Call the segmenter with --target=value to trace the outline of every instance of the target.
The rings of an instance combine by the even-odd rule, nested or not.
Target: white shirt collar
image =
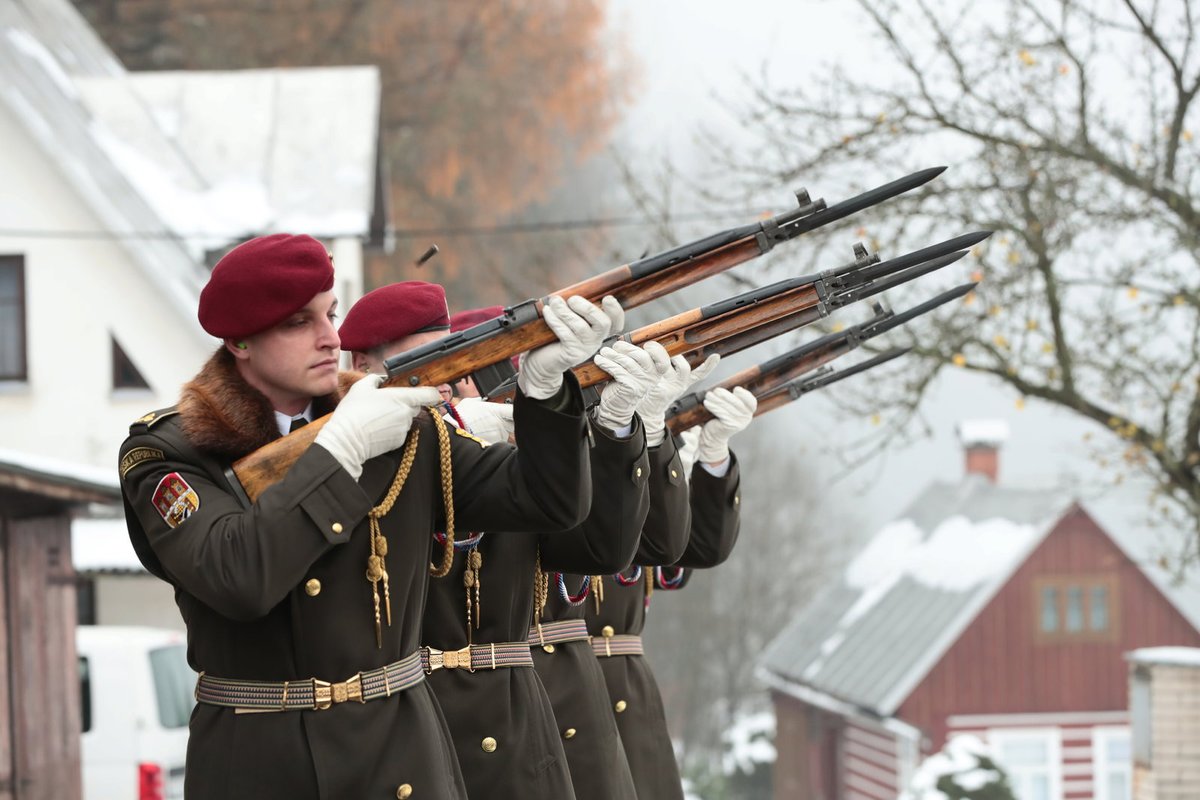
[[[287,435],[290,431],[292,420],[297,417],[302,417],[310,423],[313,417],[312,405],[311,401],[303,412],[295,417],[289,416],[277,411],[274,411],[278,429],[282,435]]]

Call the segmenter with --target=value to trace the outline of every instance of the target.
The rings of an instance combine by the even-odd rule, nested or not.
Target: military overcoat
[[[620,738],[606,683],[589,641],[585,640],[532,648],[536,668],[551,699],[560,730],[574,732],[564,743],[577,800],[637,800],[638,796]],[[650,508],[636,546],[636,560],[661,554],[678,556],[685,547],[690,515],[687,488],[675,442],[669,438],[649,451],[649,480]],[[589,593],[579,601],[590,575],[573,573],[551,576],[549,599],[542,623],[583,619],[585,610],[594,607],[597,598]],[[610,574],[628,566],[628,559],[619,568],[596,570],[596,574]],[[613,582],[606,578],[603,583],[607,588]]]
[[[121,478],[131,539],[148,569],[171,583],[188,632],[189,662],[205,675],[240,681],[340,681],[409,656],[418,649],[435,531],[444,527],[438,436],[431,417],[424,413],[413,423],[417,444],[412,468],[390,511],[379,521],[387,546],[391,624],[383,619],[377,646],[372,587],[366,576],[370,543],[367,514],[383,499],[399,470],[400,450],[369,460],[357,482],[321,446],[311,446],[279,481],[247,508],[231,491],[223,472],[232,461],[280,435],[267,398],[242,381],[229,355],[220,350],[185,389],[178,407],[136,422],[121,450]],[[188,800],[286,798],[464,798],[465,790],[446,725],[431,688],[425,683],[366,703],[342,702],[327,709],[244,713],[228,708],[198,703],[191,719],[185,790]],[[576,526],[588,511],[590,480],[582,397],[569,376],[563,392],[547,401],[516,400],[514,416],[524,441],[520,455],[508,444],[485,447],[466,435],[450,434],[455,516],[463,529],[497,527],[549,532]],[[329,410],[337,397],[318,400],[317,411]]]
[[[575,530],[548,535],[484,532],[475,545],[458,551],[449,575],[432,580],[425,615],[424,643],[440,650],[457,650],[472,642],[478,645],[518,642],[524,649],[535,603],[535,577],[539,555],[544,569],[617,570],[631,560],[648,508],[648,461],[643,430],[636,418],[630,436],[619,440],[595,425],[591,452],[592,500],[590,516]],[[469,796],[493,800],[574,799],[561,728],[541,682],[531,666],[468,671],[460,668],[436,670],[429,679],[448,722]],[[479,566],[467,587],[464,581],[473,549]],[[467,629],[467,602],[472,603],[471,618],[479,626]]]
[[[661,694],[647,660],[642,655],[616,655],[598,658],[613,709],[619,709],[616,719],[638,797],[671,800],[683,800],[681,779],[670,736]],[[737,462],[735,458],[723,477],[713,476],[697,463],[691,472],[690,529],[680,559],[690,566],[714,566],[724,560],[737,539],[740,526],[740,480]],[[640,581],[625,586],[614,580],[606,580],[604,601],[597,609],[589,605],[586,616],[587,626],[595,641],[603,641],[605,634],[642,636],[648,607],[647,582],[653,580],[654,570],[647,566]]]

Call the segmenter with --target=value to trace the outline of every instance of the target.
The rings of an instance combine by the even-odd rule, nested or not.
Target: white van
[[[180,632],[146,627],[106,626],[78,626],[76,638],[81,683],[83,800],[165,800],[183,797],[183,782],[189,719],[194,703],[193,694],[196,676],[186,662],[186,640]]]

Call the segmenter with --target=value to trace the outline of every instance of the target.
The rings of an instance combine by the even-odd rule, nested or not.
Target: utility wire
[[[662,222],[641,217],[614,217],[502,224],[491,226],[434,226],[422,228],[404,228],[391,231],[390,235],[396,239],[466,236],[474,237],[622,227],[648,227],[658,225]],[[232,240],[244,237],[249,231],[223,234],[194,232],[180,233],[169,231],[102,231],[35,229],[0,229],[0,237],[69,240],[160,240],[183,241]],[[735,217],[763,217],[763,213],[744,210],[693,212],[671,216],[669,220],[683,222],[720,220]],[[332,239],[342,236],[357,236],[357,233],[318,234]]]

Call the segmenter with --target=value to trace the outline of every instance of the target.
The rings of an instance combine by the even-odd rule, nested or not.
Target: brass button
[[[320,581],[314,578],[306,582],[304,587],[307,594],[313,597],[317,596],[320,592],[322,587]]]
[[[495,751],[498,745],[496,739],[492,737],[485,737],[481,743],[481,747],[484,752],[491,753]]]
[[[678,472],[676,469],[672,468],[670,473],[672,478],[677,478],[678,476]]]
[[[562,732],[565,739],[570,739],[574,737],[577,732],[575,728],[568,728]]]
[[[735,495],[733,502],[735,506],[741,505],[740,504],[740,495]]]
[[[635,476],[639,478],[642,476],[643,471],[641,467],[640,466],[635,469]]]
[[[341,534],[343,531],[343,525],[339,522],[335,522],[331,525],[331,529],[334,534]]]
[[[406,800],[411,797],[413,791],[410,784],[405,783],[399,786],[396,791],[396,797],[400,800]]]
[[[601,632],[603,637],[607,638],[611,638],[615,633],[614,629],[611,625],[607,625],[603,627]]]
[[[624,700],[620,700],[615,703],[614,708],[617,713],[622,713],[627,707],[627,702]]]
[[[553,644],[547,644],[543,646],[543,650],[547,653],[554,653],[556,648]]]

